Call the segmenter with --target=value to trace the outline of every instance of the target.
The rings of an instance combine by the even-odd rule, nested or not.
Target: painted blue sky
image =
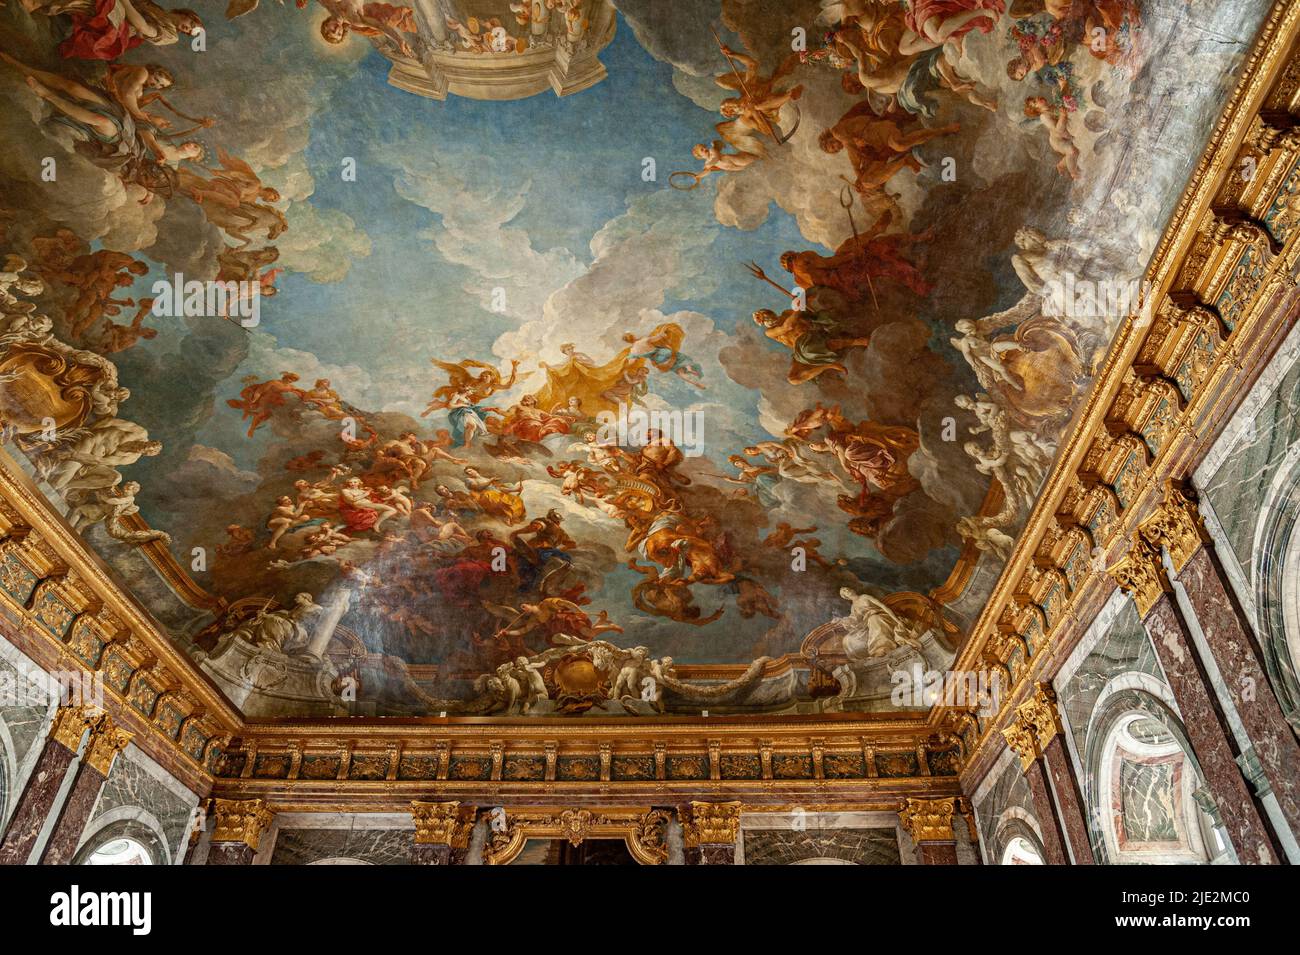
[[[641,306],[668,313],[686,310],[703,314],[723,333],[773,296],[741,268],[751,257],[774,269],[781,250],[808,247],[792,219],[777,208],[755,232],[719,226],[713,214],[713,183],[686,194],[667,188],[669,171],[693,168],[690,146],[712,136],[715,117],[673,89],[671,67],[650,57],[622,23],[614,40],[601,54],[609,77],[589,90],[564,98],[545,94],[514,102],[484,102],[452,96],[440,103],[398,90],[386,83],[387,61],[373,52],[356,63],[356,74],[314,114],[304,160],[316,187],[308,201],[320,214],[344,213],[370,238],[370,255],[356,258],[342,281],[321,283],[301,272],[284,275],[279,297],[264,302],[262,328],[280,348],[313,353],[323,366],[355,367],[365,372],[330,376],[346,399],[367,410],[419,410],[439,383],[429,358],[496,360],[519,357],[528,368],[539,356],[497,342],[523,322],[539,320],[545,299],[592,265],[594,237],[637,203],[652,203],[644,217],[669,218],[691,231],[689,281],[665,274],[662,289],[651,289]],[[686,349],[705,363],[709,391],[701,393],[669,376],[655,376],[652,389],[670,403],[720,402],[734,409],[756,409],[758,396],[728,379],[715,359],[687,340]],[[198,441],[231,450],[244,466],[253,465],[257,444],[233,440],[237,423],[220,414],[198,435]],[[727,421],[726,429],[743,429],[746,440],[764,435],[753,413]],[[241,373],[274,373],[263,361],[232,376],[223,397],[236,394]],[[508,309],[502,314],[487,308],[490,291],[504,287]],[[356,160],[357,181],[343,180],[343,159]],[[584,340],[583,348],[601,360],[614,352]],[[641,177],[646,156],[656,163],[656,182]],[[320,64],[318,48],[304,41],[304,54]],[[540,372],[525,383],[530,390],[541,384]],[[718,458],[737,448],[730,439]]]

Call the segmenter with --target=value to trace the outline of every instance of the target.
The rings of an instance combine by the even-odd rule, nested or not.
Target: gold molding
[[[1134,602],[1141,618],[1145,618],[1160,597],[1172,589],[1163,566],[1161,552],[1139,533],[1135,533],[1130,540],[1128,550],[1123,558],[1108,570],[1117,584]]]
[[[212,811],[216,822],[211,842],[236,842],[244,844],[254,851],[258,849],[261,836],[271,824],[273,816],[262,799],[232,800],[217,798],[212,801]]]
[[[1009,747],[1020,758],[1022,770],[1027,770],[1037,758],[1041,758],[1047,747],[1056,736],[1064,731],[1058,710],[1056,693],[1049,683],[1037,683],[1030,698],[1016,707],[1015,716],[1011,724],[1001,731]]]
[[[49,737],[74,753],[78,751],[87,727],[93,722],[94,716],[89,707],[79,705],[61,704],[57,710],[50,728]]]
[[[566,839],[574,847],[589,839],[622,839],[633,857],[642,865],[659,865],[667,859],[666,829],[671,814],[664,810],[641,806],[635,807],[506,810],[506,829],[490,832],[484,848],[484,863],[490,865],[507,865],[515,859],[529,839]]]
[[[115,758],[131,741],[134,735],[117,726],[108,714],[103,714],[95,719],[90,725],[91,729],[90,737],[84,760],[104,777],[108,776]]]
[[[415,845],[446,845],[454,849],[467,849],[475,818],[475,808],[455,801],[445,802],[425,802],[413,800],[410,805],[415,824]]]
[[[964,773],[978,773],[1034,681],[1049,675],[1088,620],[1087,609],[1119,579],[1145,613],[1165,586],[1158,548],[1168,547],[1175,567],[1193,553],[1184,500],[1171,511],[1146,518],[1165,480],[1184,477],[1279,334],[1300,256],[1294,234],[1277,244],[1262,225],[1285,178],[1296,168],[1300,137],[1291,132],[1300,109],[1300,59],[1291,48],[1300,22],[1300,0],[1281,0],[1271,10],[1147,269],[1154,321],[1136,315],[1123,322],[1011,555],[952,668],[965,672],[993,666],[1009,678],[1000,714],[990,720],[940,705],[926,714],[880,714],[839,719],[769,716],[524,723],[505,719],[437,719],[260,724],[246,720],[177,647],[54,510],[7,453],[0,453],[0,571],[13,562],[38,580],[25,602],[0,591],[0,617],[19,626],[18,644],[43,666],[77,666],[105,677],[106,707],[152,756],[163,749],[198,788],[219,784],[224,792],[301,791],[305,801],[320,799],[320,784],[296,777],[309,748],[367,755],[378,747],[475,755],[489,736],[505,740],[496,756],[542,754],[548,768],[542,781],[437,781],[448,793],[622,787],[676,795],[688,788],[722,794],[766,792],[783,785],[791,791],[877,793],[957,786],[957,778],[923,776],[924,756],[915,778],[877,778],[876,752],[914,753],[931,739],[958,738]],[[719,758],[743,752],[761,757],[761,780],[668,780],[663,772],[670,745],[719,739]],[[555,782],[555,759],[612,745],[613,760],[624,754],[621,744],[654,754],[655,779],[634,784],[619,781]],[[771,763],[780,756],[845,757],[864,753],[866,779],[774,780]],[[217,756],[235,737],[248,762],[240,779],[216,779]],[[256,779],[256,754],[288,756],[288,779]],[[1233,286],[1236,261],[1257,253],[1262,267],[1253,288]],[[350,778],[344,764],[334,787],[371,799],[371,782]],[[1214,304],[1229,291],[1241,305],[1231,323]],[[1070,575],[1081,547],[1106,558]],[[1232,173],[1245,155],[1253,159],[1257,173],[1246,183]],[[1126,539],[1129,553],[1107,573],[1106,566]],[[410,799],[408,789],[396,779],[386,784]]]
[[[1293,47],[1300,23],[1300,2],[1285,0],[1273,6],[1146,271],[1151,308],[1124,321],[1064,442],[1017,544],[953,669],[976,669],[1012,628],[1035,651],[1009,668],[1011,681],[997,716],[981,721],[961,774],[969,787],[992,765],[1016,709],[1032,682],[1052,675],[1118,578],[1146,613],[1166,584],[1156,549],[1137,530],[1168,478],[1184,479],[1245,393],[1247,386],[1294,320],[1295,276],[1300,260],[1295,222],[1285,222],[1284,241],[1277,241],[1265,224],[1287,178],[1296,174],[1298,137],[1271,135],[1269,130],[1292,128],[1300,111],[1300,59]],[[1049,570],[1072,571],[1068,594],[1043,582]],[[1194,551],[1186,534],[1176,539],[1180,560]],[[1234,173],[1247,158],[1256,174],[1248,179]],[[1032,594],[1035,605],[1016,608],[1016,594]],[[1055,613],[1036,600],[1046,593],[1056,598]],[[1115,550],[1129,539],[1128,554],[1115,566]],[[1255,263],[1244,280],[1238,262]],[[1219,303],[1231,308],[1231,315],[1220,314]]]
[[[682,819],[684,842],[687,848],[697,848],[701,846],[734,844],[737,840],[742,805],[741,801],[719,802],[691,801]]]
[[[1190,559],[1202,546],[1210,541],[1210,536],[1205,528],[1197,506],[1180,483],[1170,479],[1165,482],[1163,502],[1152,515],[1139,525],[1139,533],[1154,547],[1164,547],[1169,553],[1173,570],[1177,573],[1182,570]]]
[[[954,842],[953,817],[956,810],[957,797],[939,799],[908,799],[905,805],[898,813],[902,826],[916,844],[927,842]]]

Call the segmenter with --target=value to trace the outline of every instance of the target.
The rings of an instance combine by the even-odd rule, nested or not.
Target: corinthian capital
[[[914,843],[931,842],[949,842],[955,839],[952,823],[953,816],[956,810],[956,797],[935,799],[921,799],[909,798],[906,804],[899,814],[903,828],[908,832]]]
[[[1138,533],[1133,536],[1127,554],[1108,571],[1120,588],[1134,600],[1140,616],[1144,618],[1162,594],[1171,588],[1163,568],[1159,549]]]
[[[1165,499],[1159,508],[1139,526],[1140,534],[1155,548],[1163,547],[1168,549],[1175,572],[1180,571],[1200,547],[1209,541],[1198,507],[1178,482],[1171,480],[1165,482]]]

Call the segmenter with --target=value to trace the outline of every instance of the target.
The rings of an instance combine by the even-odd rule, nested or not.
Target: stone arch
[[[1028,843],[1041,859],[1045,858],[1045,852],[1042,844],[1040,827],[1036,819],[1021,807],[1013,806],[1005,810],[996,822],[989,859],[991,864],[1003,864],[1008,850],[1015,840],[1022,839]]]
[[[374,863],[364,860],[351,857],[329,857],[306,863],[310,865],[374,865]]]
[[[789,863],[791,865],[857,865],[858,863],[852,861],[831,856],[816,856],[802,859]]]
[[[1167,686],[1148,674],[1131,672],[1114,677],[1101,692],[1089,718],[1084,753],[1084,802],[1088,812],[1089,835],[1099,862],[1106,864],[1149,862],[1207,862],[1220,851],[1212,840],[1213,825],[1207,814],[1202,772]],[[1152,786],[1163,777],[1169,809],[1157,828],[1169,827],[1169,842],[1138,841],[1125,838],[1116,819],[1116,806],[1125,770],[1135,766],[1138,774],[1147,774]],[[1131,734],[1138,725],[1160,732],[1164,739],[1143,743]]]
[[[1300,448],[1298,442],[1288,450],[1275,475],[1265,499],[1251,550],[1251,586],[1256,607],[1257,633],[1268,676],[1283,712],[1294,725],[1300,725],[1300,608]]]
[[[93,821],[94,828],[83,839],[73,860],[73,865],[85,865],[93,854],[112,842],[124,838],[137,842],[147,853],[154,865],[170,865],[173,858],[161,825],[152,814],[138,807],[120,807]]]
[[[3,830],[18,794],[12,791],[18,779],[18,769],[15,744],[7,724],[2,716],[0,716],[0,833]]]

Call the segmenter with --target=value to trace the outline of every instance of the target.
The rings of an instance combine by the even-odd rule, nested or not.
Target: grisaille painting
[[[7,452],[186,654],[249,716],[655,717],[676,714],[869,712],[924,707],[896,677],[945,671],[982,608],[1119,324],[1144,308],[1143,273],[1267,6],[1262,0],[296,0],[191,0],[193,9],[140,0],[10,0],[0,8],[0,409]]]

